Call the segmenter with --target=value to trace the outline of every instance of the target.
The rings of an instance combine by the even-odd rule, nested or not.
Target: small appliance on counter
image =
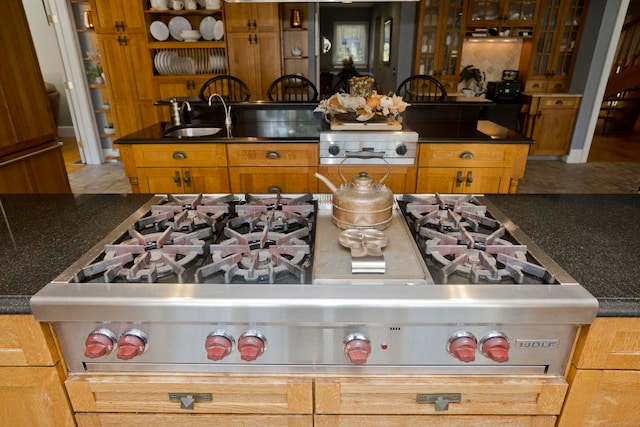
[[[489,82],[487,84],[486,98],[495,102],[497,105],[488,108],[481,114],[481,118],[493,121],[510,129],[520,131],[520,125],[518,119],[522,103],[520,99],[523,84],[517,81],[519,72],[516,70],[504,70],[502,74],[502,80]]]

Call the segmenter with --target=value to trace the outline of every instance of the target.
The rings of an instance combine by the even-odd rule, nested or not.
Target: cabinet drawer
[[[567,387],[566,381],[562,378],[522,377],[500,376],[502,377],[419,376],[408,378],[376,378],[372,377],[352,378],[316,378],[315,392],[316,396],[316,414],[421,414],[458,415],[462,414],[533,415],[556,415],[560,413]],[[435,397],[447,394],[459,394],[460,403],[449,403],[447,410],[436,411],[434,403],[418,403],[418,398],[428,394]]]
[[[593,324],[588,327],[583,328],[579,340],[574,363],[579,369],[613,369],[640,370],[640,318],[596,318]]]
[[[483,427],[554,427],[556,422],[556,416],[509,416],[499,415],[495,416],[481,415],[476,416],[470,415],[461,415],[457,416],[451,415],[413,415],[378,415],[374,417],[370,415],[315,415],[314,422],[314,427],[382,427],[397,426],[414,427],[467,427],[472,426]]]
[[[124,414],[102,413],[85,413],[76,415],[76,420],[79,427],[94,427],[98,426],[105,427],[142,426],[167,427],[185,426],[194,427],[209,427],[213,426],[236,427],[253,427],[258,426],[281,427],[313,427],[313,415],[238,415],[216,414]]]
[[[317,167],[284,167],[280,168],[258,167],[230,167],[228,168],[231,191],[235,193],[249,192],[252,193],[299,193],[316,192],[318,187],[318,180],[314,175],[317,171]]]
[[[313,413],[312,378],[300,377],[246,377],[190,375],[186,374],[181,376],[139,375],[71,375],[65,383],[73,407],[76,412],[120,412],[179,413],[294,414],[309,414]],[[182,409],[180,401],[171,400],[170,394],[179,394],[192,395],[197,393],[207,397],[207,401],[196,401],[191,409]]]
[[[576,97],[551,96],[547,97],[540,97],[538,108],[551,109],[558,108],[567,109],[577,109],[580,103],[581,97]]]
[[[53,335],[48,324],[41,324],[34,319],[32,315],[0,315],[0,360],[0,366],[54,366],[59,359],[55,346]]]
[[[419,167],[511,167],[514,160],[514,154],[517,148],[517,144],[421,144],[419,147]]]
[[[263,166],[267,167],[280,166],[310,166],[317,167],[319,160],[319,149],[317,144],[229,144],[227,147],[229,166]]]
[[[203,166],[226,166],[226,148],[225,144],[137,144],[132,146],[134,159],[137,167],[163,167],[167,166],[174,167]]]

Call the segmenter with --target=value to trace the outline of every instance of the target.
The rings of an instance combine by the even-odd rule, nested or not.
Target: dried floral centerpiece
[[[396,118],[399,113],[404,112],[406,108],[410,105],[402,100],[402,98],[394,94],[388,95],[380,95],[373,91],[368,97],[356,96],[344,93],[338,93],[333,95],[329,98],[321,101],[314,111],[325,113],[325,117],[329,116],[339,118],[343,120],[354,120],[362,122],[371,121],[385,121],[389,118]]]

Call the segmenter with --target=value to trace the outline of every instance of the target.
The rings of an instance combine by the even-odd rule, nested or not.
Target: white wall
[[[60,93],[61,97],[58,119],[58,132],[60,136],[68,136],[73,135],[73,125],[70,113],[64,86],[64,75],[62,61],[59,51],[56,35],[54,29],[48,22],[46,13],[43,4],[42,0],[22,0],[24,9],[26,14],[44,81],[54,84]]]

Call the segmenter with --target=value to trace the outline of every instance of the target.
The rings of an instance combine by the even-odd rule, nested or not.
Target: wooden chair
[[[396,95],[401,96],[404,101],[417,103],[424,102],[433,102],[444,101],[447,96],[445,87],[434,77],[427,75],[414,75],[401,82],[396,91]]]
[[[216,93],[223,97],[226,101],[237,102],[248,101],[250,97],[250,92],[248,87],[242,80],[230,75],[219,75],[210,79],[204,83],[199,92],[199,98],[206,102],[212,94]]]
[[[290,74],[278,78],[267,88],[267,96],[270,101],[291,102],[313,102],[318,100],[318,91],[314,84],[308,79],[302,76]]]

